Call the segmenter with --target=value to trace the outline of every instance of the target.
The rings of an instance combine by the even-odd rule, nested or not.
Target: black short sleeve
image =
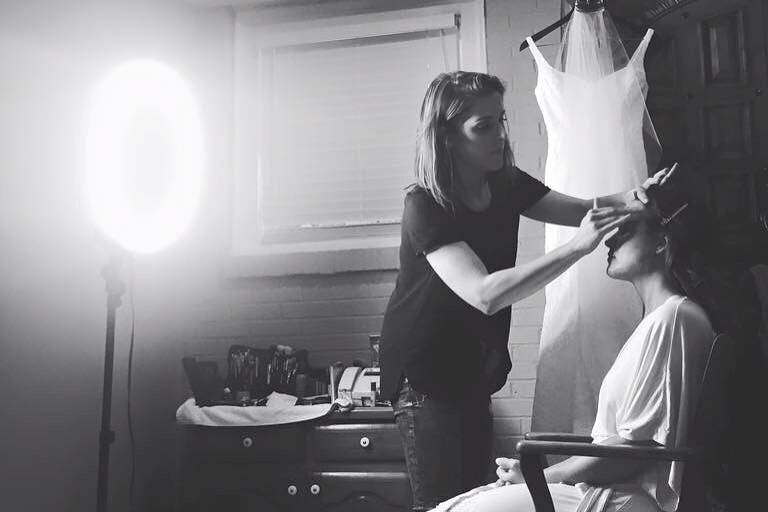
[[[406,195],[403,216],[403,231],[408,236],[412,249],[416,255],[425,254],[444,245],[456,242],[462,239],[454,219],[451,214],[438,205],[436,201],[424,190],[417,187],[412,190]]]
[[[504,171],[507,182],[508,192],[508,200],[510,204],[514,209],[516,213],[520,214],[535,204],[545,195],[550,191],[550,188],[537,179],[517,167],[513,167]]]

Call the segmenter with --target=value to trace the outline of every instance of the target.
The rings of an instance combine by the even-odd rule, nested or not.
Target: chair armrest
[[[571,455],[644,459],[673,460],[691,460],[705,457],[703,451],[691,448],[668,448],[663,446],[611,445],[606,445],[578,442],[543,441],[524,440],[517,443],[517,450],[520,457],[520,464],[524,479],[533,500],[536,512],[555,512],[550,492],[544,477],[545,454],[560,455]]]
[[[589,436],[567,433],[543,432],[529,432],[524,435],[525,440],[540,441],[565,441],[569,442],[592,443],[593,438]]]
[[[590,443],[552,441],[524,440],[517,443],[517,450],[522,459],[522,454],[543,455],[547,454],[556,455],[573,455],[599,457],[670,460],[691,460],[704,457],[703,451],[693,448],[669,448],[662,446],[616,445],[606,445]]]

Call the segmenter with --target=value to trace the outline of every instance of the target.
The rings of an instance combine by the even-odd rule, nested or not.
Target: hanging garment
[[[618,69],[602,66],[590,76],[590,55],[560,54],[565,71],[571,63],[575,72],[564,72],[549,64],[530,37],[528,42],[538,67],[538,80],[535,92],[547,129],[548,141],[545,181],[551,188],[575,197],[589,198],[618,192],[638,186],[655,168],[660,150],[645,107],[647,85],[642,61],[653,32],[649,29],[632,56]],[[594,421],[600,384],[622,345],[641,317],[641,304],[631,284],[606,277],[607,250],[603,245],[546,287],[546,300],[532,422],[532,430],[588,433]],[[545,233],[546,252],[572,239],[576,228],[547,225]],[[583,38],[580,48],[600,47],[596,41]],[[572,22],[580,22],[577,11]],[[576,35],[571,33],[571,42],[576,41]]]

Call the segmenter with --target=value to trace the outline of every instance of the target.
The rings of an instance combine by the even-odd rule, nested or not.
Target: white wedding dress
[[[563,67],[569,72],[564,72],[550,65],[530,37],[528,42],[538,67],[538,80],[535,92],[547,129],[548,141],[545,181],[552,189],[576,197],[589,198],[628,190],[640,184],[654,170],[660,150],[645,105],[647,85],[642,61],[653,32],[649,29],[632,56],[618,69],[593,62],[579,54],[577,58],[570,54]],[[547,286],[532,426],[533,431],[554,431],[588,433],[594,420],[600,383],[622,345],[641,317],[641,303],[630,284],[609,279],[605,274],[607,250],[603,245]],[[545,234],[546,251],[550,251],[571,239],[577,229],[547,224]],[[574,24],[579,13],[574,13]]]

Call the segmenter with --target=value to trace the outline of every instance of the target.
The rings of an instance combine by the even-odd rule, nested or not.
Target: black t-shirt
[[[433,270],[425,255],[444,245],[460,241],[466,242],[484,263],[489,273],[516,265],[519,215],[541,199],[549,190],[544,184],[517,168],[494,172],[488,177],[492,196],[490,206],[482,212],[473,212],[458,202],[455,215],[445,210],[423,189],[417,186],[407,192],[401,228],[400,267],[395,289],[388,303],[384,317],[381,340],[382,397],[394,400],[405,375],[413,388],[430,396],[444,398],[457,398],[490,394],[503,385],[511,365],[507,348],[511,309],[507,307],[489,317],[471,306],[452,291]],[[501,382],[489,382],[485,368],[487,359],[483,354],[488,349],[494,350],[497,358],[497,373],[502,375]]]

